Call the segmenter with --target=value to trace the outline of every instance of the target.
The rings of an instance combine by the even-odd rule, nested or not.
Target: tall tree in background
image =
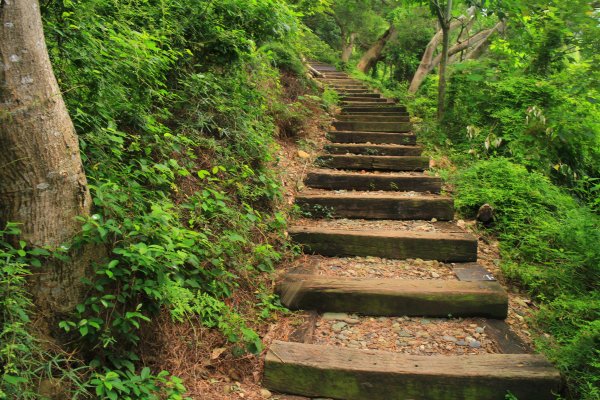
[[[81,228],[75,217],[90,214],[91,200],[80,156],[78,140],[51,66],[45,42],[38,0],[0,0],[0,227],[4,227],[8,221],[20,223],[22,232],[21,238],[28,246],[57,248],[70,241]],[[67,312],[77,304],[82,294],[81,278],[85,276],[92,257],[92,249],[85,248],[71,251],[71,261],[63,262],[50,260],[34,274],[32,289],[35,303],[46,315]]]
[[[444,114],[445,104],[446,80],[446,69],[448,61],[448,56],[449,46],[452,15],[452,0],[430,0],[430,6],[438,21],[442,34],[442,49],[439,67],[438,104],[438,111],[437,109],[438,120],[442,119]]]

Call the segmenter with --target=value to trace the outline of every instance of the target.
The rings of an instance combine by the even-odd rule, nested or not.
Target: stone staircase
[[[301,396],[349,400],[432,399],[504,399],[508,391],[520,399],[552,399],[560,388],[560,375],[544,357],[529,353],[503,321],[508,311],[508,294],[477,261],[478,238],[453,223],[453,199],[441,193],[442,180],[428,173],[429,160],[422,156],[405,107],[396,104],[331,66],[313,62],[313,67],[322,74],[321,80],[341,94],[342,111],[333,123],[323,155],[318,158],[305,180],[306,189],[296,197],[296,202],[310,217],[289,228],[290,236],[317,266],[326,257],[353,262],[348,257],[378,257],[385,260],[436,260],[453,269],[452,279],[405,279],[319,275],[309,262],[284,277],[277,288],[285,305],[292,309],[312,310],[340,320],[337,327],[357,322],[360,315],[374,319],[393,317],[403,321],[412,317],[435,318],[451,321],[474,317],[479,318],[478,330],[496,338],[495,345],[499,351],[493,354],[436,354],[422,355],[369,349],[357,342],[354,347],[317,344],[311,338],[314,327],[298,342],[274,342],[266,355],[263,385],[272,390]],[[452,342],[450,348],[480,344],[473,337],[469,343],[444,335]],[[410,332],[401,331],[400,336],[413,336]]]

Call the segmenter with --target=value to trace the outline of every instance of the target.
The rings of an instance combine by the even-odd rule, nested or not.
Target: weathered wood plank
[[[296,243],[303,245],[306,253],[337,257],[356,256],[370,256],[395,259],[420,258],[426,260],[436,260],[446,262],[464,262],[477,261],[477,238],[468,234],[460,233],[371,230],[350,230],[330,229],[311,227],[291,227],[287,232]]]
[[[410,117],[408,116],[401,115],[383,116],[378,114],[360,115],[353,115],[343,114],[337,116],[336,119],[338,121],[347,122],[351,122],[355,121],[360,122],[410,122]]]
[[[289,343],[274,341],[265,359],[264,385],[269,389],[312,397],[328,397],[347,400],[503,400],[508,390],[521,400],[548,400],[556,398],[552,393],[560,390],[560,374],[544,357],[537,355],[510,354],[493,354],[473,356],[418,356],[379,351],[348,349],[329,346]]]
[[[335,312],[356,313],[373,316],[406,316],[451,317],[480,317],[502,319],[506,318],[508,309],[508,295],[498,282],[466,282],[446,280],[433,281],[423,280],[377,279],[367,279],[290,274],[276,287],[284,305],[292,309],[316,310],[322,312]]]
[[[453,201],[450,197],[434,196],[417,196],[413,197],[399,196],[392,193],[388,195],[373,194],[366,192],[350,192],[341,194],[333,194],[319,193],[315,194],[301,193],[296,196],[296,203],[304,211],[317,218],[322,217],[324,212],[335,218],[368,219],[413,220],[430,220],[434,218],[440,221],[452,220],[454,215]]]
[[[361,112],[406,112],[407,110],[405,106],[393,104],[394,105],[383,105],[371,104],[373,105],[361,106],[346,106],[342,108],[342,113]]]
[[[411,133],[400,133],[378,132],[368,132],[346,131],[339,131],[332,131],[328,132],[327,137],[332,143],[361,143],[384,144],[393,144],[412,145],[416,144],[416,136]]]
[[[352,97],[344,97],[341,99],[344,104],[357,102],[355,103],[389,103],[389,100],[384,98],[378,98],[360,97],[354,96]]]
[[[484,267],[477,263],[469,263],[471,264],[466,264],[454,266],[453,270],[458,279],[462,281],[496,281],[495,277]]]
[[[335,171],[312,171],[307,174],[305,182],[307,186],[315,188],[333,190],[394,191],[409,191],[439,193],[441,190],[441,178],[429,176],[422,174],[418,175],[392,174],[373,174],[347,173]]]
[[[328,144],[323,147],[325,151],[330,154],[362,154],[386,156],[420,156],[422,152],[421,146],[391,145],[359,144]]]
[[[382,156],[360,155],[327,155],[318,157],[315,161],[315,165],[327,168],[354,170],[381,171],[423,171],[429,168],[429,158],[421,156]]]
[[[352,98],[357,99],[370,99],[368,98],[380,99],[381,95],[377,93],[373,93],[371,92],[369,93],[355,93],[347,94],[342,96],[342,99]]]
[[[356,121],[350,122],[338,121],[334,121],[332,125],[338,130],[343,131],[359,131],[382,132],[405,133],[412,131],[412,124],[404,122],[364,122]]]

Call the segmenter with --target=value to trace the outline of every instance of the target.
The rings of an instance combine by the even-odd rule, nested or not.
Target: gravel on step
[[[406,279],[427,280],[431,279],[444,280],[458,280],[453,271],[452,265],[433,260],[433,261],[417,259],[399,260],[374,257],[332,258],[326,258],[322,257],[314,264],[314,273],[323,276],[333,276],[359,278],[367,278]]]
[[[359,349],[380,350],[417,355],[472,355],[498,353],[498,347],[494,341],[486,335],[484,328],[478,325],[474,319],[416,318],[405,317],[395,318],[381,317],[377,318],[337,313],[326,313],[317,321],[314,336],[314,343]]]
[[[404,221],[400,220],[374,220],[352,219],[329,219],[325,220],[303,219],[299,219],[294,222],[294,226],[327,229],[354,230],[388,230],[392,232],[396,231],[427,232],[454,232],[465,233],[466,231],[453,222],[439,222],[435,219],[431,221],[411,220]]]

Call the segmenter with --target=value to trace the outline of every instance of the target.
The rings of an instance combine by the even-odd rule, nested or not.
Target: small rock
[[[477,327],[475,331],[475,332],[480,334],[484,333],[484,329],[486,328],[481,327]]]
[[[445,335],[441,338],[445,341],[456,343],[459,340],[456,337],[447,335]]]
[[[336,333],[340,333],[347,325],[347,323],[343,322],[338,322],[332,325],[332,331]]]
[[[398,330],[397,333],[399,337],[403,337],[407,338],[409,337],[413,337],[412,333],[405,330]]]
[[[481,346],[481,342],[477,341],[478,340],[474,340],[470,342],[469,341],[469,346],[472,348],[480,348]]]
[[[431,221],[433,223],[437,222],[438,221],[437,218],[432,218]]]
[[[269,390],[265,389],[261,389],[260,392],[261,397],[265,399],[267,399],[271,398],[272,394]]]
[[[458,220],[456,223],[456,225],[460,228],[465,228],[466,224],[464,220]]]
[[[468,344],[463,340],[458,340],[455,344],[458,346],[465,346]]]
[[[297,153],[300,158],[305,159],[311,158],[310,157],[310,156],[307,152],[300,150],[299,149],[298,153]]]
[[[421,325],[422,324],[426,325],[431,323],[432,322],[428,319],[421,319],[420,323],[421,321]]]
[[[354,318],[349,315],[345,313],[324,313],[321,317],[325,320],[336,321],[340,321],[345,322],[349,324],[356,324],[360,323],[360,319]]]
[[[431,272],[431,277],[435,278],[439,278],[440,276],[441,275],[435,272]]]

